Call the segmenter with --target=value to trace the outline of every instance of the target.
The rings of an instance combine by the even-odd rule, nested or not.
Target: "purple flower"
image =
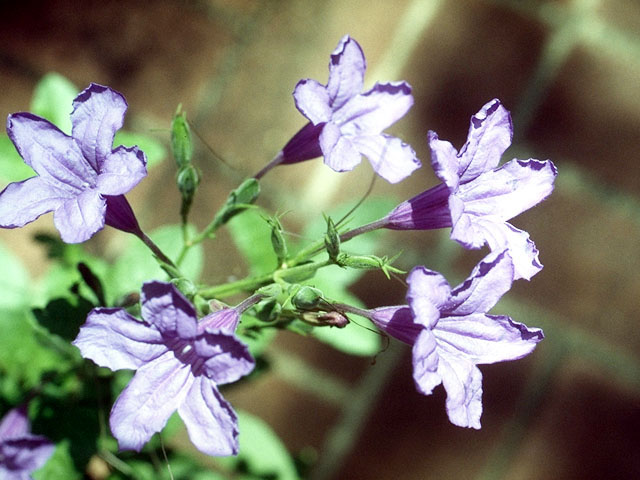
[[[55,446],[46,437],[30,434],[30,423],[27,416],[26,408],[22,406],[9,411],[0,422],[0,477],[4,480],[27,480],[31,478],[30,474],[45,465],[55,450]]]
[[[326,86],[308,78],[298,83],[293,93],[297,109],[312,122],[304,127],[290,140],[281,153],[281,163],[295,163],[323,155],[326,165],[339,172],[351,170],[360,163],[362,154],[368,158],[376,172],[391,183],[396,183],[410,175],[420,164],[412,148],[398,139],[381,132],[401,118],[413,104],[410,86],[405,82],[377,84],[366,93],[360,93],[363,87],[366,62],[360,45],[347,35],[343,37],[331,56],[329,67],[329,79]]]
[[[177,410],[185,424],[192,442],[201,451],[210,455],[230,455],[238,453],[237,418],[231,406],[218,391],[217,385],[233,382],[250,372],[254,366],[254,361],[245,345],[232,334],[240,320],[237,309],[227,308],[210,315],[198,322],[195,309],[173,285],[160,282],[150,282],[143,285],[141,299],[143,320],[139,321],[122,309],[98,308],[90,312],[74,343],[85,357],[110,370],[136,369],[135,375],[113,405],[110,416],[111,431],[118,441],[120,448],[139,451],[153,434],[162,430],[171,414]]]
[[[443,276],[424,267],[415,267],[408,276],[409,287],[407,296],[408,306],[384,307],[368,311],[368,316],[382,330],[404,342],[413,345],[413,375],[417,390],[426,395],[431,394],[434,387],[442,383],[447,393],[446,409],[450,420],[455,425],[479,429],[482,410],[482,374],[476,365],[519,359],[530,353],[543,338],[543,333],[540,329],[530,328],[507,317],[486,314],[511,286],[513,275],[513,265],[507,251],[498,254],[492,253],[476,266],[470,277],[460,285],[452,290]]]
[[[134,187],[146,174],[146,159],[144,153],[136,147],[129,148],[122,146],[112,149],[115,132],[122,126],[127,103],[121,94],[105,86],[92,84],[73,101],[72,124],[72,136],[68,136],[47,120],[29,113],[14,113],[7,118],[7,132],[24,161],[36,172],[37,176],[10,184],[0,193],[0,226],[6,228],[21,227],[50,211],[54,211],[54,223],[66,243],[84,242],[107,224],[128,232],[139,234],[140,230],[132,211],[123,195]]]
[[[393,229],[427,229],[452,227],[451,237],[467,248],[477,249],[487,243],[492,251],[507,249],[513,260],[515,277],[529,279],[543,267],[538,258],[538,251],[526,232],[513,227],[507,221],[542,201],[552,192],[557,170],[551,161],[523,160],[514,159],[497,168],[501,156],[511,143],[513,131],[509,112],[495,99],[488,103],[472,118],[467,141],[459,152],[448,142],[440,140],[435,132],[430,131],[428,135],[432,156],[432,165],[437,175],[444,183],[424,192],[397,206],[381,223],[383,227]]]

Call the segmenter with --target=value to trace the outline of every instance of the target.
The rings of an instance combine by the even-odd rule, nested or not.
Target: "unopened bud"
[[[340,252],[340,237],[333,221],[330,217],[326,217],[327,225],[327,231],[324,238],[325,247],[330,258],[335,262]]]
[[[282,265],[286,260],[288,256],[288,250],[285,238],[284,238],[282,225],[276,217],[268,219],[268,223],[272,226],[271,235],[271,240],[273,249],[277,257],[279,265]]]
[[[190,129],[186,119],[186,112],[180,112],[180,105],[177,111],[173,118],[171,128],[171,148],[178,167],[180,169],[190,164],[191,162],[193,151],[192,139]]]
[[[318,289],[313,287],[307,286],[302,286],[296,293],[293,297],[291,301],[294,306],[298,309],[303,310],[310,310],[315,308],[323,298],[323,293]]]
[[[281,305],[274,298],[270,298],[257,304],[254,308],[255,312],[255,317],[264,322],[272,322],[278,319],[279,316],[282,309]]]

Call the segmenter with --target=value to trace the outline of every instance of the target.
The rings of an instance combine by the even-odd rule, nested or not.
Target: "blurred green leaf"
[[[106,289],[116,298],[132,292],[139,292],[143,282],[155,279],[166,280],[167,275],[158,265],[151,252],[139,239],[131,237],[125,250],[117,259],[103,280],[106,280]],[[167,225],[153,231],[149,235],[165,254],[175,259],[178,255],[183,243],[181,225]],[[188,278],[195,282],[201,274],[204,263],[204,253],[201,245],[196,245],[189,250],[182,263],[180,269]]]
[[[293,459],[280,439],[268,424],[261,419],[244,411],[237,411],[239,430],[239,453],[237,457],[228,457],[215,459],[220,464],[230,470],[237,469],[240,465],[247,474],[246,478],[272,478],[280,480],[299,480]]]
[[[262,328],[258,331],[246,331],[246,329],[254,325],[264,327],[265,323],[252,316],[244,313],[241,318],[240,327],[236,333],[239,338],[247,345],[252,355],[256,358],[261,355],[274,338],[277,332],[275,328]]]
[[[9,137],[0,133],[0,183],[0,188],[4,188],[3,183],[7,183],[21,181],[34,176],[35,172],[28,166],[24,162],[18,153]]]
[[[167,150],[162,144],[152,137],[142,134],[129,132],[125,130],[119,130],[116,134],[114,140],[114,146],[118,146],[123,145],[129,147],[136,145],[145,153],[147,160],[147,167],[151,168],[160,163],[167,157]]]
[[[51,72],[44,75],[36,86],[33,94],[30,109],[31,112],[48,120],[55,125],[67,135],[71,135],[71,124],[70,115],[73,109],[72,102],[79,93],[79,89],[63,76],[55,72]]]
[[[59,371],[68,365],[68,361],[55,350],[48,348],[38,340],[45,334],[35,323],[30,313],[25,311],[0,310],[0,331],[4,332],[0,337],[0,373],[23,388],[28,389],[38,385],[41,377],[45,372],[53,370]]]
[[[2,274],[0,277],[0,310],[8,310],[19,309],[28,305],[30,294],[30,280],[28,272],[22,263],[19,257],[14,254],[0,242],[0,265],[2,265]]]
[[[32,476],[34,480],[72,480],[82,478],[82,473],[75,469],[70,452],[68,439],[58,444],[53,454],[46,464],[40,469],[34,472]]]
[[[228,226],[234,242],[239,251],[247,262],[251,274],[256,275],[267,273],[273,270],[277,265],[277,259],[272,247],[271,238],[271,228],[264,218],[265,214],[258,208],[246,210],[229,221]]]

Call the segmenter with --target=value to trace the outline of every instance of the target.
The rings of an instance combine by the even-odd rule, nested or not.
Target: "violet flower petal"
[[[372,89],[365,93],[354,97],[342,108],[334,113],[331,121],[341,126],[342,133],[348,135],[373,135],[378,134],[404,116],[414,103],[411,93],[411,87],[405,82],[393,82],[381,84],[377,83]]]
[[[348,35],[345,35],[341,40],[331,55],[329,66],[329,78],[326,88],[331,100],[331,106],[334,111],[341,108],[346,103],[361,92],[364,82],[364,76],[366,69],[366,61],[362,50],[359,44]]]
[[[375,172],[383,178],[391,183],[396,183],[402,180],[408,176],[415,170],[421,166],[420,162],[416,158],[415,153],[411,146],[403,142],[398,138],[387,135],[379,134],[381,135],[363,135],[350,138],[351,142],[355,149],[368,158]]]
[[[67,192],[47,183],[43,178],[35,176],[23,181],[9,184],[0,194],[0,225],[4,228],[12,228],[21,227],[33,221],[42,215],[60,207],[70,196]]]
[[[97,178],[97,187],[100,192],[105,195],[115,196],[125,194],[138,184],[147,174],[146,165],[146,158],[143,152],[137,147],[128,147],[120,146],[107,156],[104,159],[101,164],[101,171]]]
[[[511,287],[514,271],[512,260],[506,251],[488,254],[473,270],[471,274],[463,283],[452,290],[450,299],[446,304],[443,309],[447,316],[458,316],[469,315],[473,313],[487,313]]]
[[[144,284],[141,293],[142,317],[148,322],[153,325],[165,336],[176,336],[182,339],[193,339],[197,333],[197,318],[195,309],[191,303],[171,284],[163,282],[153,281]]]
[[[167,352],[167,348],[159,331],[148,324],[137,320],[122,309],[116,308],[98,308],[92,310],[87,317],[86,323],[82,326],[77,337],[72,343],[79,348],[83,357],[91,359],[97,364],[115,371],[121,369],[136,369]]]
[[[88,240],[91,236],[104,227],[106,206],[105,200],[96,189],[90,188],[83,191],[71,198],[66,199],[54,212],[54,224],[56,228],[60,233],[62,240],[67,243],[79,243]]]
[[[439,308],[446,303],[450,296],[451,289],[445,278],[439,273],[429,270],[421,266],[413,268],[406,279],[409,286],[407,297],[407,301],[414,315],[414,321],[423,326],[430,329],[434,327],[440,318],[440,312]]]
[[[352,143],[348,137],[343,136],[338,127],[332,123],[327,123],[322,132],[319,139],[321,147],[325,157],[325,162],[329,167],[338,172],[348,171],[351,170],[361,162],[361,155]]]
[[[88,187],[94,187],[97,173],[82,155],[77,143],[70,137],[61,132],[55,125],[44,119],[29,113],[16,113],[9,116],[7,120],[7,132],[24,162],[32,168],[45,182],[55,184],[59,189],[63,189],[71,194],[76,194]]]
[[[110,425],[113,435],[117,438],[120,449],[138,451],[148,442],[152,435],[163,429],[172,413],[182,404],[195,380],[188,365],[184,365],[176,359],[173,352],[166,353],[139,368],[133,378],[114,403],[110,416]]]
[[[429,131],[427,136],[429,145],[431,152],[431,163],[435,173],[449,188],[450,190],[455,191],[458,187],[460,181],[459,172],[459,159],[457,155],[457,151],[450,142],[439,139],[437,134],[433,131]]]
[[[332,112],[329,95],[325,86],[320,84],[316,80],[307,79],[299,81],[295,88],[293,93],[295,104],[299,111],[315,125],[319,123],[326,122],[331,118]]]
[[[388,307],[380,307],[375,309],[369,310],[370,320],[379,328],[393,337],[410,345],[414,344],[417,337],[424,328],[413,321],[413,315],[411,309],[406,306],[390,306]]]
[[[234,335],[224,330],[209,329],[203,334],[194,343],[195,350],[199,357],[207,358],[202,367],[205,375],[219,385],[233,382],[252,371],[255,365],[255,362],[246,345],[239,341]]]
[[[479,216],[492,215],[501,220],[506,221],[527,210],[548,197],[552,191],[557,171],[551,162],[532,159],[526,160],[520,160],[514,159],[499,168],[481,174],[474,181],[461,185],[455,195],[464,200],[464,210],[466,214]]]
[[[417,390],[425,395],[430,395],[435,387],[441,383],[441,378],[438,373],[439,357],[437,347],[436,339],[431,331],[427,329],[423,329],[416,339],[412,349],[413,377]]]
[[[199,450],[208,455],[234,455],[238,453],[237,429],[237,417],[231,406],[222,396],[212,382],[201,376],[196,378],[190,388],[184,401],[178,408],[178,412],[186,427],[191,441]]]
[[[529,354],[544,337],[542,330],[535,328],[529,328],[522,324],[514,321],[506,316],[496,316],[477,313],[458,317],[443,317],[439,322],[437,328],[432,331],[440,346],[441,352],[446,351],[457,357],[463,357],[471,361],[475,364],[486,364],[519,359]]]
[[[482,107],[480,111],[471,117],[470,126],[466,143],[461,149],[459,154],[460,160],[458,171],[460,178],[460,183],[464,183],[477,177],[482,173],[493,169],[497,167],[504,151],[511,145],[513,130],[510,115],[498,99],[493,99]]]
[[[121,94],[107,87],[93,83],[80,93],[73,102],[73,112],[71,113],[72,131],[73,138],[77,140],[84,156],[96,171],[100,171],[102,167],[102,162],[111,154],[114,138],[116,131],[122,127],[127,106],[126,100]]]
[[[442,379],[443,385],[447,393],[446,408],[449,419],[455,425],[480,429],[480,419],[482,412],[482,375],[479,369],[469,360],[463,357],[453,356],[440,350],[439,355],[438,373]]]
[[[31,435],[27,435],[23,437],[9,440],[0,444],[0,478],[4,480],[32,480],[31,473],[44,466],[52,455],[56,446],[43,436]]]
[[[12,409],[5,414],[0,423],[0,441],[1,441],[13,438],[19,438],[29,434],[31,429],[30,422],[27,415],[27,410],[24,405]]]

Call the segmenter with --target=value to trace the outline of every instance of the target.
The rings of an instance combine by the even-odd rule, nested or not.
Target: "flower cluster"
[[[501,156],[511,144],[513,132],[510,115],[498,99],[491,100],[472,116],[466,143],[458,150],[429,130],[427,137],[433,168],[441,183],[403,202],[379,220],[341,234],[330,218],[325,239],[290,256],[278,217],[269,219],[277,265],[270,273],[218,286],[196,286],[178,267],[190,247],[212,236],[213,232],[253,203],[259,195],[259,179],[276,165],[297,163],[321,156],[329,167],[338,172],[351,171],[365,155],[378,175],[393,184],[406,178],[421,166],[412,147],[383,131],[405,115],[414,102],[407,82],[378,83],[362,94],[366,61],[359,43],[345,35],[331,55],[327,85],[308,79],[299,81],[293,93],[296,107],[309,121],[259,173],[236,188],[205,230],[191,236],[186,220],[201,177],[192,160],[190,133],[184,112],[175,118],[172,144],[179,168],[178,185],[182,198],[183,249],[174,263],[142,231],[125,195],[146,176],[146,155],[137,147],[112,147],[115,133],[122,126],[127,104],[121,93],[93,83],[73,101],[71,137],[46,120],[27,112],[8,116],[7,131],[20,155],[37,176],[8,185],[0,194],[0,227],[18,228],[53,210],[55,225],[65,243],[85,242],[106,224],[139,237],[150,249],[172,282],[148,281],[141,287],[139,320],[129,310],[101,305],[91,310],[73,343],[84,357],[110,370],[135,369],[134,376],[115,401],[110,413],[110,428],[121,449],[140,451],[154,434],[161,431],[174,411],[182,418],[193,445],[208,455],[234,455],[238,453],[237,414],[217,389],[250,373],[256,364],[246,345],[235,334],[245,309],[270,328],[286,328],[295,320],[319,326],[345,327],[349,312],[369,318],[379,329],[412,346],[414,382],[419,392],[428,396],[440,383],[447,392],[446,410],[452,424],[480,429],[482,377],[477,365],[518,359],[530,353],[543,338],[542,331],[513,321],[510,317],[488,313],[517,279],[530,279],[543,268],[530,235],[507,222],[543,200],[552,192],[557,170],[551,161],[515,159],[500,165]],[[385,257],[342,253],[340,243],[378,228],[398,230],[451,229],[451,238],[470,250],[488,245],[490,252],[463,283],[453,289],[441,274],[421,265],[410,270],[405,304],[364,310],[327,299],[320,290],[301,284],[328,264],[349,268],[379,268],[386,273],[398,272]],[[8,478],[19,478],[43,464],[54,448],[46,439],[30,434],[24,410],[15,410],[0,425],[0,472]],[[215,301],[221,297],[247,291],[254,294],[234,308]],[[330,257],[322,263],[313,259],[323,247]]]

